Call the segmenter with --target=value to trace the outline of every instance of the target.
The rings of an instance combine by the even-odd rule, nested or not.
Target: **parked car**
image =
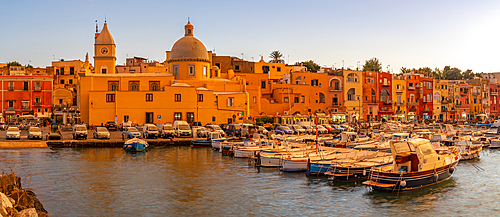
[[[155,138],[155,139],[159,137],[158,127],[157,129],[156,125],[150,124],[145,124],[143,128],[143,138]]]
[[[316,134],[316,131],[318,131],[318,134],[327,134],[328,132],[329,131],[322,126],[320,125],[317,126],[313,127],[313,134]]]
[[[208,135],[209,130],[207,128],[200,126],[193,126],[192,129],[192,134],[195,135],[200,138],[206,138]]]
[[[141,137],[141,133],[136,129],[138,128],[132,127],[124,127],[122,133],[122,140],[135,138],[139,138]]]
[[[40,128],[38,127],[30,127],[28,131],[28,139],[37,139],[41,140],[43,139],[42,134],[42,132]]]
[[[300,126],[300,125],[295,124],[293,125],[289,125],[289,127],[293,132],[293,134],[295,134],[299,135],[304,134],[306,133],[305,129]]]
[[[217,125],[215,124],[209,124],[205,126],[209,131],[215,132],[219,132],[221,136],[225,136],[225,133],[223,129]]]
[[[313,128],[311,126],[305,125],[307,126],[302,126],[302,127],[305,131],[307,134],[313,134]]]
[[[117,131],[117,127],[114,121],[108,121],[105,126],[106,127],[108,131]]]
[[[276,134],[283,134],[281,135],[289,134],[293,134],[293,131],[287,126],[277,126],[275,130]]]
[[[63,139],[60,129],[60,126],[58,124],[54,123],[53,123],[48,127],[50,127],[49,130],[48,135],[46,135],[46,139],[49,140],[59,140]]]
[[[6,139],[15,139],[19,140],[20,138],[20,131],[18,127],[9,127],[6,132]]]
[[[86,140],[88,132],[87,131],[87,127],[84,125],[74,125],[73,127],[73,131],[72,136],[73,134],[73,139],[77,139],[82,138]]]
[[[105,127],[96,127],[94,131],[93,132],[93,138],[96,139],[110,139],[110,134],[107,128]]]
[[[192,133],[191,128],[187,122],[185,121],[175,121],[173,125],[174,130],[176,138],[177,137],[192,137]]]
[[[344,127],[343,129],[340,125],[331,125],[334,129],[333,133],[335,134],[339,134],[343,132],[344,131]]]
[[[175,132],[173,126],[170,124],[164,124],[160,130],[160,137],[165,138],[173,138],[175,134]]]
[[[241,125],[239,124],[228,124],[226,127],[226,135],[230,136],[234,136],[239,137],[241,136]]]
[[[268,130],[264,127],[262,126],[258,126],[257,128],[257,132],[261,134],[267,135],[268,134]]]

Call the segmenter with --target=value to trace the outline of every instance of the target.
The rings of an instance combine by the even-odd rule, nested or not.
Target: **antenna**
[[[106,14],[105,16],[105,24],[106,22]]]
[[[97,20],[95,20],[96,26],[96,33],[98,33],[98,25]]]
[[[188,17],[188,22],[190,22],[190,17]]]

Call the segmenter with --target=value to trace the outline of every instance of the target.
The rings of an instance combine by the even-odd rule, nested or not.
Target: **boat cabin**
[[[414,172],[427,170],[431,170],[441,166],[446,165],[445,158],[438,155],[432,146],[429,140],[423,139],[412,139],[409,141],[391,141],[391,151],[394,159],[393,166],[393,172]]]
[[[408,133],[394,133],[392,138],[391,140],[399,141],[408,140],[410,138],[410,134]]]
[[[447,139],[446,135],[440,134],[433,134],[431,140],[429,141],[434,142],[439,142],[447,140]]]
[[[342,132],[341,134],[341,138],[340,143],[344,143],[351,142],[355,141],[357,138],[357,133],[355,132]]]

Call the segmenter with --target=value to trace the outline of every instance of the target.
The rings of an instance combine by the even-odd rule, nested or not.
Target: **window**
[[[158,91],[158,85],[156,84],[152,84],[151,87],[151,91]]]
[[[216,62],[215,65],[216,66],[220,69],[221,69],[221,64],[218,62]]]
[[[131,87],[131,91],[138,91],[138,85],[136,84],[132,84]]]
[[[262,66],[262,69],[263,73],[267,74],[268,72],[269,74],[269,66]]]
[[[203,70],[202,73],[203,77],[207,77],[207,66],[203,66]]]
[[[41,104],[41,97],[35,97],[35,104]]]
[[[8,102],[8,107],[10,108],[14,108],[14,102],[15,101],[11,100],[9,101]]]
[[[289,102],[289,98],[288,97],[284,97],[284,102],[287,103]]]
[[[129,116],[128,115],[124,115],[124,122],[128,122],[129,120]]]
[[[115,84],[111,84],[111,91],[117,91],[117,85]]]
[[[64,67],[62,68],[60,68],[60,75],[64,75]]]
[[[334,106],[338,106],[339,105],[338,102],[338,97],[333,97],[332,100],[332,105]]]
[[[173,65],[173,71],[172,69],[173,73],[173,74],[175,78],[179,78],[179,65]]]
[[[106,94],[106,102],[115,102],[115,94]]]
[[[277,67],[277,72],[281,72],[281,67]]]
[[[325,95],[323,93],[319,93],[319,103],[325,103]]]
[[[146,94],[146,102],[152,102],[153,100],[153,94]]]
[[[236,64],[235,67],[235,71],[240,71],[240,67],[239,64]]]
[[[44,111],[47,112],[48,112],[48,108],[45,108]]]
[[[381,101],[384,102],[385,102],[385,96],[382,95],[381,97]]]
[[[181,102],[181,94],[175,94],[175,102]]]
[[[357,82],[358,80],[358,75],[354,73],[350,73],[349,75],[348,73],[347,80],[349,82]]]
[[[355,90],[356,89],[352,88],[347,92],[347,95],[348,101],[354,101],[355,99]]]
[[[195,66],[193,65],[188,65],[188,76],[195,76]]]
[[[75,71],[74,72],[74,67],[70,67],[70,75],[74,75]]]
[[[316,78],[315,80],[311,80],[311,86],[318,86],[318,81]]]
[[[295,84],[301,84],[301,77],[300,76],[295,79]]]
[[[229,97],[227,100],[227,106],[230,107],[234,107],[234,98],[233,97]]]
[[[41,91],[42,87],[42,85],[41,81],[35,81],[34,84],[34,90],[37,91]]]
[[[203,94],[198,94],[197,97],[198,95],[197,99],[198,97],[198,102],[203,102]]]
[[[29,89],[29,82],[23,82],[23,89],[24,91],[28,91]]]
[[[9,82],[8,85],[9,91],[13,91],[14,89],[14,82]]]
[[[64,79],[61,79],[60,82],[60,84],[65,84],[65,83]]]
[[[429,93],[427,95],[427,102],[432,102],[432,95],[433,94]]]
[[[63,105],[63,99],[59,99],[58,102],[59,100],[59,105]]]
[[[187,122],[190,123],[194,122],[194,113],[190,112],[187,112],[186,114],[187,118]]]
[[[253,96],[253,103],[256,103],[256,96]]]
[[[266,88],[266,81],[261,81],[261,88],[264,89]]]
[[[69,79],[68,83],[71,84],[73,84],[73,80],[71,79]]]
[[[294,97],[294,103],[299,103],[299,97]]]
[[[101,70],[101,74],[107,74],[107,68],[102,68]]]
[[[334,90],[340,90],[340,82],[336,81],[334,84]]]
[[[477,96],[474,96],[473,101],[474,104],[477,103]]]
[[[174,115],[174,121],[177,120],[182,120],[182,113],[180,112],[175,112]]]
[[[305,103],[305,96],[301,96],[301,103]]]

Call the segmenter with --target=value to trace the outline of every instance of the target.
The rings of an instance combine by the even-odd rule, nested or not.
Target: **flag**
[[[242,111],[243,112],[239,112],[238,111],[237,116],[243,116],[244,112]]]

